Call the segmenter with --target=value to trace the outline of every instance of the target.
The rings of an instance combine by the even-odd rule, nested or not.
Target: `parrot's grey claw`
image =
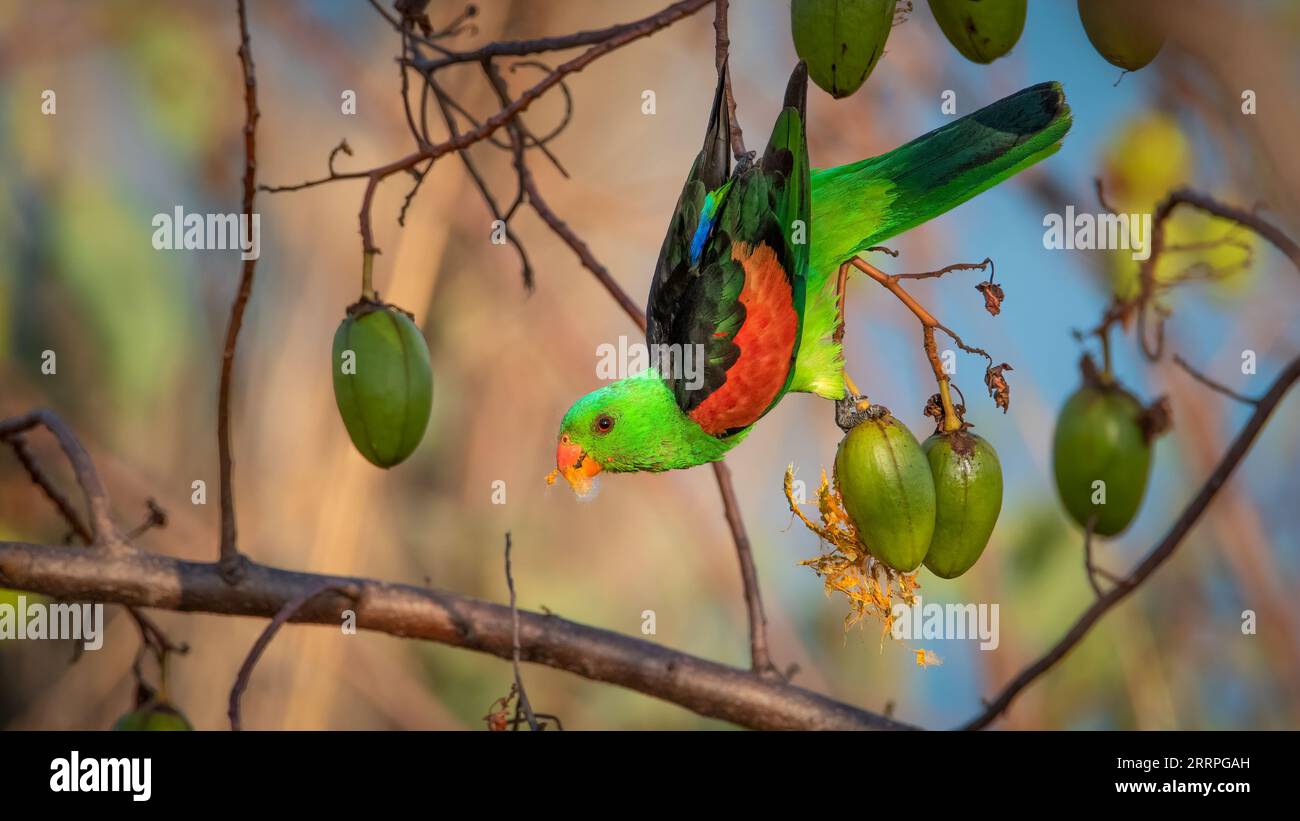
[[[851,394],[835,402],[835,414],[836,424],[846,433],[865,420],[878,418],[888,413],[888,409],[883,406],[870,404],[865,396]]]
[[[737,176],[743,173],[753,166],[756,158],[756,152],[752,150],[746,152],[736,159],[736,164],[733,171],[733,176]]]

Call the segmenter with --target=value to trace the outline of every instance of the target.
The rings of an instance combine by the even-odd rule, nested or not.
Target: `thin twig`
[[[72,530],[85,544],[94,543],[94,536],[65,495],[58,489],[40,467],[22,435],[18,434],[8,437],[7,441],[31,479],[53,504]]]
[[[1137,298],[1137,334],[1141,351],[1149,361],[1157,361],[1163,355],[1164,339],[1163,315],[1155,321],[1154,343],[1150,341],[1147,329],[1149,309],[1160,310],[1154,305],[1157,286],[1155,273],[1157,264],[1165,249],[1165,235],[1166,223],[1178,206],[1190,206],[1215,216],[1235,222],[1263,237],[1283,253],[1296,268],[1300,271],[1300,245],[1279,228],[1259,217],[1256,213],[1225,204],[1203,194],[1187,189],[1180,189],[1169,194],[1159,205],[1154,214],[1149,246],[1149,254],[1139,268],[1140,293]]]
[[[355,585],[346,584],[330,578],[320,578],[298,592],[281,606],[253,645],[239,670],[229,696],[228,716],[234,731],[241,731],[241,697],[247,687],[255,665],[280,628],[291,619],[312,599],[326,592],[335,592],[354,600],[359,596],[359,588]]]
[[[933,278],[939,278],[949,273],[957,271],[977,270],[982,271],[989,270],[991,279],[994,274],[992,269],[993,261],[986,257],[981,263],[955,263],[934,271],[917,273],[904,273],[892,275],[895,280],[919,280]]]
[[[625,312],[642,331],[646,331],[646,319],[643,311],[613,278],[609,270],[596,259],[588,246],[550,207],[540,193],[525,162],[519,171],[527,196],[527,202],[552,231],[570,247],[584,267],[588,269]]]
[[[583,31],[564,36],[531,39],[527,40],[494,42],[472,51],[456,52],[437,59],[416,61],[414,66],[425,73],[457,63],[476,62],[506,56],[522,56],[600,44],[614,40],[642,36],[692,14],[709,4],[713,0],[683,0],[643,19],[597,30]]]
[[[148,514],[145,520],[138,526],[128,533],[126,537],[128,541],[133,541],[145,532],[157,527],[165,527],[168,520],[167,513],[152,497],[145,501]]]
[[[1005,411],[1009,403],[1009,389],[1001,375],[1001,369],[994,368],[994,358],[986,350],[966,344],[958,334],[939,321],[901,285],[899,281],[938,278],[955,271],[991,269],[993,263],[989,257],[980,263],[956,263],[932,272],[888,275],[859,256],[855,256],[845,264],[853,266],[884,287],[910,310],[922,325],[923,347],[937,383],[943,412],[938,424],[945,430],[956,430],[962,423],[954,408],[949,393],[950,378],[941,365],[934,331],[942,331],[963,351],[981,356],[987,360],[986,382],[997,405]],[[841,311],[843,307],[845,269],[841,269],[840,289]],[[1002,384],[997,390],[989,378],[996,373]],[[881,250],[893,254],[887,247],[867,250]],[[1003,362],[1002,369],[1011,369]]]
[[[729,115],[730,142],[734,158],[739,161],[747,154],[742,131],[737,116],[737,108],[732,88],[732,76],[728,66],[730,41],[729,34],[729,0],[716,0],[715,9],[715,63],[719,73],[727,69],[724,92]]]
[[[605,37],[598,39],[592,47],[559,66],[477,127],[436,145],[423,147],[412,153],[391,162],[362,171],[335,173],[293,185],[264,187],[267,192],[296,191],[342,180],[366,180],[366,187],[363,193],[359,218],[363,255],[373,255],[381,252],[374,240],[371,216],[371,207],[377,187],[386,178],[396,173],[409,170],[428,160],[434,160],[453,152],[460,151],[488,138],[504,127],[553,87],[562,84],[567,75],[581,71],[600,57],[669,26],[707,4],[711,0],[684,0],[636,23],[610,30]],[[427,72],[436,66],[416,64],[417,69]],[[485,55],[475,58],[481,60],[493,55]]]
[[[222,355],[217,420],[218,432],[221,532],[220,537],[220,559],[228,580],[234,583],[239,579],[241,558],[238,548],[233,483],[230,408],[237,340],[253,287],[256,257],[243,260],[239,286],[231,308]],[[252,224],[256,191],[256,127],[260,114],[257,101],[257,87],[251,49],[245,0],[237,0],[240,41],[238,52],[244,83],[245,114],[244,135],[245,162],[243,180],[242,212],[248,226]]]
[[[1097,573],[1096,566],[1092,564],[1092,530],[1097,524],[1097,514],[1093,513],[1088,519],[1088,524],[1083,530],[1083,572],[1088,578],[1088,582],[1099,599],[1105,595],[1097,581]]]
[[[507,212],[503,214],[499,206],[469,155],[468,151],[459,152],[464,165],[480,192],[495,220],[503,223],[506,240],[511,243],[519,256],[525,288],[531,291],[534,286],[534,277],[532,268],[522,242],[509,224],[519,204],[525,199],[522,165],[522,147],[519,140],[522,132],[512,124],[509,130],[511,137],[510,145],[518,178],[518,188],[515,199]],[[484,63],[483,70],[494,90],[503,103],[509,99],[502,79],[491,64]],[[457,134],[455,122],[447,103],[448,98],[437,84],[430,81],[438,97],[439,104],[450,133]]]
[[[1173,361],[1196,380],[1211,389],[1236,401],[1244,404],[1254,406],[1259,404],[1260,399],[1248,396],[1235,391],[1203,374],[1192,366],[1179,354],[1174,354]]]
[[[152,619],[136,608],[128,607],[128,611],[136,622],[142,633],[142,637],[145,641],[164,651],[185,654],[189,652],[189,644],[182,642],[173,642],[157,624]]]
[[[544,155],[564,178],[568,179],[570,175],[567,169],[550,148],[548,144],[565,131],[571,123],[575,106],[572,95],[567,82],[561,81],[559,88],[564,101],[564,112],[556,126],[544,136],[539,137],[532,133],[522,117],[517,117],[514,122],[521,131],[525,148],[537,148]],[[545,73],[553,71],[552,67],[539,60],[519,61],[509,67],[512,74],[520,67],[530,67],[539,69]],[[485,64],[490,72],[494,70],[493,64],[489,62]]]
[[[716,482],[723,501],[724,515],[731,533],[741,571],[742,589],[748,615],[751,656],[751,669],[762,677],[782,679],[782,675],[772,659],[767,638],[767,622],[756,569],[749,538],[743,521],[731,477],[731,472],[723,460],[712,463]]]
[[[410,173],[414,176],[414,181],[411,188],[405,196],[401,207],[399,211],[398,220],[399,226],[405,227],[405,222],[407,213],[415,196],[419,191],[422,185],[433,165],[433,160],[422,169],[412,169]],[[464,151],[460,155],[465,156]]]
[[[51,411],[42,409],[11,419],[0,421],[0,440],[5,440],[39,426],[44,427],[56,438],[73,468],[74,474],[85,496],[89,512],[89,525],[80,531],[89,536],[88,542],[97,547],[104,547],[115,550],[129,548],[118,531],[112,517],[112,504],[93,463],[81,442],[67,425]]]
[[[1097,581],[1097,577],[1101,576],[1114,584],[1122,584],[1123,580],[1095,564],[1093,556],[1093,543],[1094,531],[1097,515],[1093,514],[1086,523],[1084,541],[1084,558],[1085,572],[1090,585],[1099,599],[1105,594]]]
[[[425,37],[413,31],[400,20],[389,14],[377,0],[368,0],[373,9],[399,33],[404,33],[420,43],[445,55],[449,55],[453,52],[434,41],[433,37]],[[454,29],[458,22],[468,15],[463,13],[458,19],[447,28]],[[438,36],[445,36],[450,32],[444,31]]]
[[[427,132],[417,125],[409,96],[409,80],[408,73],[410,69],[408,63],[404,60],[399,60],[398,64],[400,76],[400,94],[402,101],[404,114],[411,136],[419,147],[424,148],[428,146],[430,142]],[[401,36],[403,54],[407,54],[410,32],[403,30]]]
[[[513,651],[512,662],[518,703],[528,723],[530,730],[535,731],[540,729],[530,701],[523,683],[520,664],[521,656],[521,649],[519,633],[519,616],[516,601],[516,591],[513,577],[511,556],[512,548],[511,534],[507,531],[505,539],[505,571],[509,592],[510,609],[512,620],[512,647]]]

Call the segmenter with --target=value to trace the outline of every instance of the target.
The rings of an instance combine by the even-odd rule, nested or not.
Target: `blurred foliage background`
[[[335,412],[327,364],[332,333],[359,288],[358,182],[257,198],[263,237],[255,293],[239,351],[233,418],[241,548],[259,561],[312,571],[359,574],[505,601],[503,533],[513,531],[520,606],[639,635],[642,610],[655,610],[658,642],[735,665],[747,664],[746,625],[736,562],[710,470],[610,477],[592,504],[545,485],[559,419],[574,398],[595,387],[596,346],[637,332],[564,246],[526,211],[516,222],[538,273],[535,293],[524,292],[512,250],[489,243],[490,217],[456,158],[439,160],[400,230],[395,222],[408,181],[392,177],[376,198],[377,284],[385,297],[415,312],[429,342],[436,376],[433,422],[418,452],[390,473],[374,469],[354,451]],[[781,474],[792,461],[812,486],[839,440],[829,405],[807,395],[788,398],[729,459],[758,562],[776,660],[799,666],[798,684],[929,727],[953,726],[1065,630],[1092,596],[1082,570],[1081,535],[1058,506],[1049,473],[1054,413],[1077,383],[1075,329],[1096,325],[1112,288],[1132,287],[1129,265],[1106,254],[1043,249],[1043,214],[1098,210],[1091,179],[1104,175],[1116,208],[1145,211],[1170,188],[1185,184],[1247,207],[1259,202],[1296,237],[1300,163],[1290,145],[1300,117],[1300,12],[1289,2],[1177,3],[1177,38],[1149,68],[1124,78],[1091,49],[1071,3],[1036,0],[1019,46],[989,67],[970,64],[949,46],[923,3],[892,35],[885,56],[861,92],[841,102],[810,90],[810,150],[818,167],[881,153],[945,122],[940,94],[953,89],[961,115],[1039,80],[1063,82],[1076,124],[1056,158],[899,240],[894,272],[993,257],[1008,298],[996,320],[960,273],[914,289],[945,323],[1013,366],[1011,412],[1002,416],[983,395],[979,360],[958,359],[971,422],[999,448],[1008,484],[1002,517],[981,563],[959,581],[920,576],[924,600],[998,603],[1001,637],[996,651],[957,641],[924,642],[944,663],[918,668],[910,645],[882,639],[876,624],[844,632],[844,609],[799,562],[819,547],[786,511]],[[214,558],[217,547],[215,407],[219,349],[240,263],[235,252],[153,251],[154,213],[238,211],[243,115],[233,2],[0,3],[0,417],[48,404],[85,438],[129,527],[156,497],[172,521],[141,539],[144,547],[193,560]],[[1179,554],[1057,668],[1017,701],[1003,726],[1071,728],[1295,727],[1300,724],[1300,631],[1296,472],[1300,399],[1290,398]],[[546,197],[638,300],[644,298],[670,210],[703,130],[714,83],[712,14],[707,11],[609,56],[571,79],[576,119],[553,145],[572,177],[533,163]],[[339,167],[367,168],[410,150],[398,90],[396,36],[365,2],[251,2],[260,107],[259,181],[289,184],[324,172],[327,152],[345,136],[356,153]],[[244,700],[244,726],[256,728],[474,728],[511,683],[510,666],[492,657],[384,636],[291,626],[272,643]],[[1169,343],[1215,378],[1255,394],[1300,345],[1300,278],[1260,241],[1252,260],[1221,283],[1180,290]],[[136,636],[129,619],[112,607],[105,648],[74,660],[70,642],[0,642],[0,728],[106,728],[130,705]],[[1152,487],[1136,525],[1098,550],[1103,565],[1124,569],[1158,538],[1210,469],[1246,413],[1168,364],[1146,367],[1130,335],[1116,344],[1118,375],[1143,396],[1170,395],[1177,427],[1158,447]],[[847,346],[852,373],[917,432],[932,385],[911,315],[866,281],[853,283]],[[171,696],[199,728],[224,728],[228,688],[262,621],[158,612],[157,621],[194,648],[171,669]],[[794,57],[785,0],[736,0],[731,13],[732,61],[741,121],[751,145],[762,145]],[[524,670],[533,704],[573,728],[722,727],[667,703],[532,665]],[[481,0],[476,32],[453,45],[598,28],[654,12],[659,2]],[[7,450],[0,454],[0,538],[59,543],[66,529]],[[456,95],[477,112],[495,110],[491,92],[472,65],[457,75]],[[473,150],[502,198],[514,194],[508,155],[484,145]],[[555,93],[529,109],[535,132],[549,129],[562,112]],[[40,437],[37,449],[67,488],[73,486],[52,442]],[[433,19],[452,19],[463,4],[433,0]],[[1188,219],[1176,229],[1186,238],[1219,230]],[[207,482],[209,504],[191,505],[191,482]],[[1241,374],[1242,350],[1258,353],[1258,375]],[[1241,113],[1242,89],[1256,91],[1258,114]],[[1258,613],[1258,635],[1242,635],[1244,609]],[[43,350],[57,352],[57,375],[41,375]],[[340,113],[341,93],[357,92],[357,115]],[[43,90],[57,92],[57,114],[41,115]],[[643,90],[656,91],[656,114],[641,114]],[[507,504],[492,504],[493,481],[506,482]],[[516,90],[533,81],[533,69],[508,76]]]

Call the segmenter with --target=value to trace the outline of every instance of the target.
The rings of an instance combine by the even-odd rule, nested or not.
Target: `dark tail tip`
[[[802,119],[805,115],[806,107],[808,69],[805,62],[800,61],[795,66],[788,83],[784,99],[784,107],[794,107],[799,113]]]
[[[726,63],[718,70],[718,81],[703,148],[706,157],[705,172],[706,183],[715,186],[721,184],[730,175],[730,131],[731,125],[725,90],[728,76]]]

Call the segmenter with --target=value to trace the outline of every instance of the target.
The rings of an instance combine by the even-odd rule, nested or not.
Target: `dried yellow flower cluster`
[[[893,625],[893,606],[895,597],[909,605],[914,603],[917,584],[915,575],[898,572],[873,558],[860,539],[856,528],[845,510],[837,489],[833,489],[823,468],[817,496],[820,523],[813,521],[802,512],[794,494],[794,468],[792,464],[787,469],[784,482],[785,493],[791,510],[809,529],[832,547],[831,551],[799,564],[812,567],[824,580],[827,596],[838,590],[849,599],[850,610],[845,619],[845,631],[869,616],[879,618],[883,624],[883,633],[889,633]]]

